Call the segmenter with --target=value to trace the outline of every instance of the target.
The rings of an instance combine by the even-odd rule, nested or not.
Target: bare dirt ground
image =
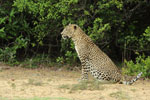
[[[61,70],[55,71],[49,68],[37,69],[28,69],[17,67],[13,67],[9,69],[1,69],[0,74],[0,100],[6,100],[3,98],[7,98],[7,100],[17,100],[14,98],[24,98],[43,97],[47,97],[54,98],[49,100],[150,100],[150,81],[148,80],[139,80],[132,85],[112,84],[101,84],[99,89],[91,89],[83,88],[82,86],[78,89],[73,89],[68,87],[74,84],[78,84],[80,83],[76,80],[80,77],[80,72],[74,71],[67,71]],[[73,88],[77,88],[79,87],[75,87]]]

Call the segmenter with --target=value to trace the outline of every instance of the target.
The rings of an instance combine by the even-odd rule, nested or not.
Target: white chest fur
[[[75,49],[78,55],[79,55],[79,51],[78,46],[75,45]]]

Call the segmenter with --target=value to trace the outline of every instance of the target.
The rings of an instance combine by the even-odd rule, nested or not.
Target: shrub
[[[21,48],[26,48],[26,47],[28,43],[28,39],[26,37],[25,40],[22,36],[18,36],[20,37],[17,37],[15,41],[11,44],[10,45],[12,46],[7,46],[3,48],[0,48],[0,61],[13,65],[14,65],[18,64],[17,57],[16,59],[17,50]]]
[[[32,69],[37,68],[48,67],[53,66],[53,62],[52,61],[49,57],[49,56],[43,54],[41,55],[39,54],[34,57],[28,58],[27,58],[22,62],[20,62],[21,67],[30,68]]]
[[[150,56],[146,57],[144,56],[146,55],[141,55],[143,56],[139,55],[136,59],[135,64],[132,60],[130,61],[125,61],[125,62],[127,66],[127,68],[123,68],[123,73],[130,75],[136,75],[141,72],[143,72],[142,76],[148,78],[150,78]]]

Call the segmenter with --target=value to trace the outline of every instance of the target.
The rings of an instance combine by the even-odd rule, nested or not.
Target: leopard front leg
[[[89,79],[88,78],[88,73],[90,70],[89,66],[90,68],[89,64],[90,66],[89,61],[89,54],[87,50],[86,52],[82,50],[86,48],[88,49],[86,45],[84,45],[79,48],[76,47],[76,51],[77,51],[79,59],[80,59],[82,67],[82,75],[80,79],[78,80],[80,81]]]
[[[82,75],[80,79],[81,80],[87,80],[88,78],[88,73],[90,70],[90,68],[88,67],[90,67],[87,60],[83,61],[81,61],[82,67]]]

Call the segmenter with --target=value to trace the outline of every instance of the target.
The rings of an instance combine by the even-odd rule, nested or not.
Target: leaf
[[[0,29],[0,38],[4,38],[2,39],[6,38],[6,35],[4,29],[6,28],[4,27]]]
[[[0,24],[5,24],[5,22],[8,17],[2,17],[4,18],[0,18]]]
[[[14,17],[15,11],[15,9],[12,9],[10,13],[10,17]]]
[[[145,29],[145,33],[149,33],[150,35],[150,27],[147,27],[146,31]]]
[[[86,9],[84,12],[85,15],[90,15],[90,14]]]
[[[4,27],[0,29],[0,33],[4,33],[4,31],[5,27]]]
[[[35,43],[31,43],[32,47],[35,47],[37,45]]]

